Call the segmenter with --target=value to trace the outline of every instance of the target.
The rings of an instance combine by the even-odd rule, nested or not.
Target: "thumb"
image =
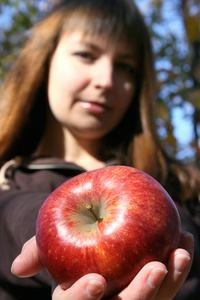
[[[53,293],[53,295],[52,299],[55,300],[75,300],[73,299],[80,300],[89,300],[93,299],[97,300],[101,299],[104,293],[106,286],[106,281],[101,275],[97,274],[87,274],[81,278],[76,282],[68,289],[67,290],[63,290],[60,286],[57,286]]]
[[[43,266],[40,260],[38,253],[35,236],[29,240],[25,243],[20,254],[16,257],[12,264],[11,271],[13,274],[19,277],[29,277],[35,275],[35,274],[40,272],[43,268]]]

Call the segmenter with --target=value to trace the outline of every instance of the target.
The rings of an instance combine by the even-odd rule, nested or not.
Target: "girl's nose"
[[[113,84],[113,67],[112,62],[108,59],[103,59],[105,60],[100,60],[96,66],[95,70],[94,71],[94,84],[96,88],[103,89],[108,89],[112,88]]]

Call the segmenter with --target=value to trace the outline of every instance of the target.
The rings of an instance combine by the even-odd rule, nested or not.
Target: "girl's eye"
[[[74,54],[82,59],[86,60],[87,61],[91,61],[95,60],[95,59],[94,55],[89,52],[83,51],[79,51],[81,52],[77,52]]]
[[[126,74],[134,76],[136,73],[136,68],[132,65],[128,63],[124,62],[119,62],[117,63],[116,64],[116,69],[123,72],[128,73]]]

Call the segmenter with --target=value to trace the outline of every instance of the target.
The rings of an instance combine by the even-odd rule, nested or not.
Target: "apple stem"
[[[93,208],[93,207],[92,203],[88,203],[87,205],[86,203],[86,209],[88,209],[91,213],[95,219],[95,220],[99,222],[103,220],[103,219],[98,217]]]

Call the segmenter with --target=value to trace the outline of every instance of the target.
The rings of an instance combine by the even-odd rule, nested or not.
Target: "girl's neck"
[[[72,162],[82,167],[87,170],[96,169],[105,166],[106,157],[101,144],[101,140],[77,139],[67,130],[62,128],[58,122],[50,115],[47,120],[47,125],[40,143],[33,155],[34,157],[39,156],[47,156],[56,157],[66,160],[64,161]]]
[[[69,131],[67,131],[65,141],[66,141],[65,150],[65,158],[64,156],[65,161],[68,161],[73,162],[82,167],[88,170],[96,169],[105,166],[105,162],[106,160],[104,152],[102,148],[101,143],[99,140],[76,139]]]

